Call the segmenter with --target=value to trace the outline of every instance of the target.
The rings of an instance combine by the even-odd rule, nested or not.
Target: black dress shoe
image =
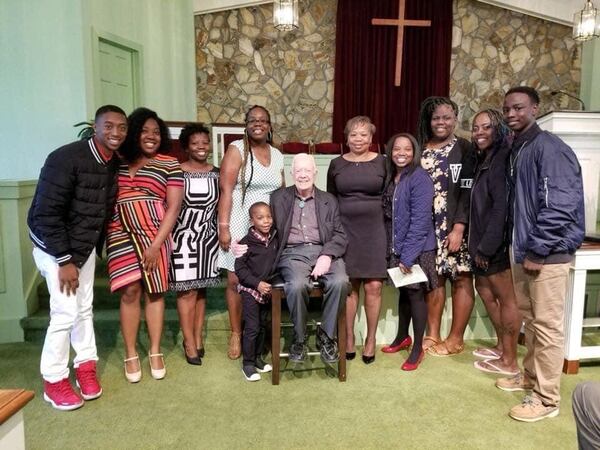
[[[182,343],[184,354],[185,357],[188,364],[192,365],[196,365],[198,366],[202,364],[202,362],[199,356],[191,357],[188,356],[186,350],[185,343]]]
[[[369,356],[367,356],[363,354],[362,357],[363,362],[368,365],[369,364],[373,363],[375,360],[375,355]]]
[[[355,359],[356,355],[356,352],[346,352],[346,360],[351,360]]]
[[[203,358],[205,355],[205,351],[204,347],[202,347],[198,349],[197,350],[199,358]]]

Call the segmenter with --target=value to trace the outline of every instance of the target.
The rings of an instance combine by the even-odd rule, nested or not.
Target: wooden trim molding
[[[24,407],[28,402],[34,398],[34,392],[22,389],[13,389],[11,390],[0,390],[0,425],[5,422]]]

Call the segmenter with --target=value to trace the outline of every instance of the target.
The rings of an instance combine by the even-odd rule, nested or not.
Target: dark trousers
[[[572,401],[572,405],[577,431],[579,450],[592,450],[600,448],[600,382],[589,381],[578,384],[573,392]]]
[[[251,294],[243,291],[241,293],[243,318],[244,324],[242,344],[243,360],[243,366],[255,366],[257,356],[261,356],[264,346],[266,331],[266,325],[268,320],[269,310],[269,305],[258,303]]]
[[[278,268],[284,283],[284,289],[291,319],[294,325],[295,342],[305,342],[305,332],[307,317],[307,308],[312,281],[310,275],[322,249],[322,245],[300,245],[284,249],[279,261]],[[324,303],[321,323],[321,327],[330,339],[334,339],[336,335],[337,317],[341,302],[346,300],[348,293],[348,278],[342,258],[333,259],[329,272],[318,278],[323,286],[323,296]]]

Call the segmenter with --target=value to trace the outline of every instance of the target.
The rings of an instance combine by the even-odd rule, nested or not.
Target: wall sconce
[[[586,41],[596,37],[600,37],[600,16],[598,15],[598,11],[593,5],[592,1],[586,1],[585,4],[584,9],[574,14],[573,27],[573,38],[578,41]]]
[[[299,15],[298,4],[298,0],[274,0],[273,5],[273,19],[275,28],[281,31],[290,31],[299,27],[299,23],[298,19]]]

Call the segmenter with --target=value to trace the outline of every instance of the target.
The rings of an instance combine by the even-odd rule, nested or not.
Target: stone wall
[[[540,109],[542,113],[552,109],[579,109],[579,103],[564,96],[553,96],[549,93],[554,90],[564,90],[578,96],[580,79],[580,46],[571,38],[572,28],[472,0],[455,0],[452,51],[450,94],[461,110],[460,121],[461,134],[470,134],[472,115],[481,109],[491,107],[500,108],[505,91],[517,83],[534,87],[539,91],[541,99]]]
[[[272,22],[272,4],[195,16],[196,39],[198,120],[209,123],[241,123],[249,105],[264,104],[272,114],[276,141],[331,141],[335,44],[335,22],[336,0],[302,0],[299,29],[288,33],[276,31]],[[526,84],[538,88],[542,99],[541,112],[554,108],[578,109],[577,102],[561,96],[552,97],[549,92],[561,89],[573,93],[579,93],[580,73],[580,48],[571,37],[571,28],[472,0],[454,0],[454,20],[452,50],[450,94],[460,107],[460,134],[468,136],[473,114],[481,108],[501,106],[503,94],[512,84]]]
[[[250,105],[259,104],[266,106],[271,114],[276,140],[306,142],[310,139],[318,142],[331,140],[335,43],[335,0],[305,0],[300,3],[300,29],[290,32],[280,32],[273,27],[271,4],[203,15],[195,17],[196,33],[197,87],[198,120],[210,123],[242,123],[244,114]]]

